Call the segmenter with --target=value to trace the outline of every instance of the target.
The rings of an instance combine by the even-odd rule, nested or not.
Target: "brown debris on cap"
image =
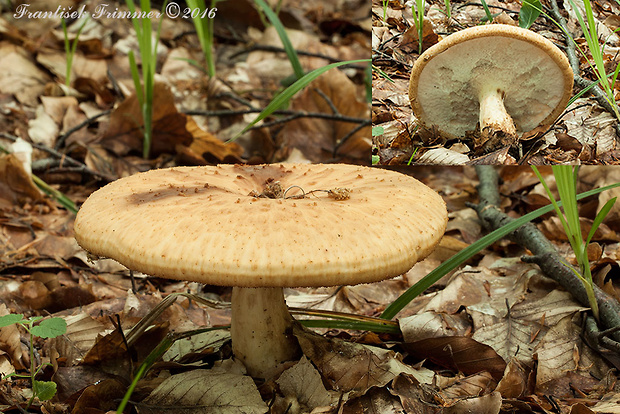
[[[130,268],[151,275],[225,286],[262,287],[329,286],[373,282],[402,274],[430,253],[443,235],[448,218],[443,200],[433,191],[409,176],[381,169],[348,165],[284,165],[255,166],[225,165],[214,167],[179,167],[149,171],[115,181],[92,194],[82,206],[75,221],[75,237],[82,247],[98,256],[113,258]],[[262,197],[266,186],[277,181],[285,191],[284,198]],[[336,188],[347,197],[335,197],[333,193]]]
[[[573,74],[567,58],[552,42],[532,31],[509,25],[494,24],[469,28],[450,35],[423,53],[415,62],[410,78],[409,95],[414,114],[427,130],[437,130],[446,138],[461,138],[473,133],[476,138],[474,145],[477,150],[486,152],[517,143],[517,132],[527,132],[541,125],[549,125],[562,113],[572,94]]]

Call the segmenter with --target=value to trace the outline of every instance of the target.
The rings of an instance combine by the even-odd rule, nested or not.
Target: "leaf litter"
[[[618,143],[620,139],[619,120],[588,93],[574,101],[552,126],[546,128],[537,128],[519,137],[518,151],[501,148],[489,154],[474,154],[472,142],[465,137],[446,140],[438,135],[421,129],[411,109],[408,96],[408,84],[412,65],[418,57],[418,44],[417,17],[411,12],[417,7],[413,1],[405,2],[372,0],[373,28],[372,36],[373,58],[373,101],[372,124],[384,128],[384,132],[373,137],[373,153],[382,165],[431,164],[442,165],[501,164],[520,164],[543,165],[568,163],[609,165],[618,163]],[[424,12],[422,52],[449,35],[470,27],[486,23],[486,15],[482,5],[462,2],[426,2]],[[613,73],[619,63],[618,54],[617,16],[620,11],[618,4],[612,1],[594,2],[594,20],[597,26],[600,46],[604,46],[603,59],[608,73]],[[559,10],[567,20],[567,28],[579,48],[586,51],[586,57],[577,52],[579,76],[586,79],[574,88],[575,95],[587,84],[597,79],[590,65],[593,61],[570,1],[558,2]],[[519,22],[519,12],[526,4],[516,1],[501,2],[486,1],[495,22],[516,26]],[[529,29],[543,35],[565,50],[566,41],[561,31],[550,19],[540,15]],[[617,103],[618,81],[611,87]],[[583,2],[577,2],[581,15],[585,16]],[[450,17],[445,6],[450,5]]]
[[[386,334],[363,334],[334,329],[319,336],[302,331],[298,334],[306,344],[306,357],[291,363],[275,381],[256,385],[232,359],[225,329],[181,341],[138,383],[132,399],[138,412],[162,411],[257,412],[296,410],[300,412],[358,412],[369,409],[384,412],[500,412],[501,407],[509,411],[525,407],[532,412],[554,412],[555,406],[586,412],[606,412],[618,397],[611,365],[587,349],[581,339],[579,326],[575,321],[582,309],[566,296],[550,300],[559,288],[537,273],[535,266],[505,259],[523,254],[513,243],[505,241],[494,246],[471,262],[469,267],[448,276],[406,308],[400,316],[402,337]],[[67,322],[67,332],[61,337],[37,340],[35,357],[53,364],[40,376],[58,383],[57,399],[32,407],[40,412],[114,412],[128,387],[136,368],[169,332],[227,325],[231,313],[223,304],[230,299],[230,290],[162,280],[134,273],[135,293],[127,270],[108,261],[92,263],[72,240],[72,215],[41,194],[19,162],[12,160],[5,175],[0,175],[0,297],[6,312],[61,317]],[[426,273],[430,263],[446,260],[441,256],[470,242],[479,235],[464,203],[476,201],[475,178],[472,171],[419,170],[414,173],[444,195],[455,223],[436,254],[397,280],[337,289],[297,289],[288,291],[289,304],[300,298],[320,309],[341,310],[375,316],[403,291]],[[153,166],[129,151],[127,156],[77,140],[71,154],[100,174],[121,175]],[[505,169],[503,191],[506,210],[524,213],[540,202],[529,169],[518,173]],[[24,332],[8,327],[0,328],[0,370],[23,370],[29,359]],[[45,177],[58,177],[53,181],[79,202],[97,187],[82,180],[82,172],[67,171],[60,165]],[[207,306],[195,299],[180,298],[143,329],[127,348],[127,334],[173,292],[200,294],[219,306]],[[18,412],[16,405],[29,398],[28,383],[3,380],[0,389],[2,411]],[[617,241],[602,236],[600,262],[607,260],[604,280],[612,290],[617,272]],[[9,105],[15,116],[2,120],[13,131],[27,131],[27,117],[36,115],[37,100],[24,114]],[[489,319],[512,334],[485,338],[484,328]],[[608,182],[608,172],[589,171],[583,185]],[[322,152],[332,157],[337,133],[323,143]],[[62,110],[48,109],[60,128]],[[565,243],[553,231],[550,236],[561,248]],[[406,317],[426,316],[427,320],[406,322]],[[611,232],[617,228],[617,221],[607,223]],[[214,132],[235,126],[222,124]],[[528,335],[517,335],[516,326]],[[0,162],[14,158],[2,155]]]

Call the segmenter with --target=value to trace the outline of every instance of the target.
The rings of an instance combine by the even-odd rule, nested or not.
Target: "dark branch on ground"
[[[41,144],[33,143],[29,143],[35,148],[48,153],[61,161],[60,165],[64,163],[75,168],[75,171],[79,170],[80,172],[109,181],[110,182],[118,178],[106,174],[95,171],[89,168],[84,164],[67,155]],[[11,141],[16,141],[19,137],[9,134],[0,132],[0,137],[4,138]]]
[[[592,85],[593,82],[580,76],[580,61],[576,51],[576,44],[572,38],[566,38],[566,51],[568,59],[574,74],[574,82],[582,90]],[[605,93],[599,85],[593,85],[589,91],[598,104],[611,114],[614,116],[615,112]],[[562,27],[564,33],[569,33],[566,19],[564,17],[561,13],[558,5],[557,0],[550,0],[551,6],[551,13],[556,22]],[[616,124],[616,132],[620,137],[620,119]]]
[[[551,243],[534,224],[529,223],[514,231],[508,238],[531,252],[533,256],[526,256],[522,258],[523,261],[537,264],[546,275],[557,282],[566,290],[571,293],[580,304],[589,307],[586,290],[575,274],[576,270],[569,265],[559,254]],[[492,231],[515,220],[499,209],[500,199],[498,186],[499,176],[496,169],[491,166],[475,166],[479,179],[478,193],[479,197],[479,204],[471,206],[476,210],[483,225],[487,230]],[[603,342],[598,331],[587,331],[588,336],[593,340],[589,343],[597,343],[611,349],[620,349],[620,333],[614,330],[616,327],[620,327],[620,303],[596,286],[593,287],[598,304],[600,315],[600,329],[613,329],[603,338],[607,339]],[[611,340],[612,335],[615,341]]]

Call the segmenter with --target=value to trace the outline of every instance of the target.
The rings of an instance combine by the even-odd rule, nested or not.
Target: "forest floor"
[[[419,54],[418,35],[410,1],[405,7],[401,2],[373,0],[373,106],[372,113],[374,162],[383,165],[438,164],[442,165],[491,164],[545,165],[567,163],[594,164],[617,164],[619,159],[620,128],[613,110],[596,87],[572,102],[552,125],[543,125],[526,132],[517,131],[518,141],[512,145],[501,145],[489,153],[473,146],[474,128],[465,135],[469,138],[448,138],[421,128],[411,109],[408,94],[411,69]],[[533,23],[529,29],[550,40],[569,57],[575,80],[573,91],[575,97],[588,85],[597,80],[593,67],[594,61],[569,0],[563,2],[552,0],[542,5],[543,12]],[[423,52],[447,36],[481,24],[486,20],[486,14],[481,2],[427,2],[422,43]],[[598,32],[603,64],[608,75],[612,75],[620,63],[620,38],[617,31],[620,26],[620,4],[613,0],[592,2],[593,14]],[[522,1],[486,1],[494,23],[518,26]],[[620,78],[610,87],[615,101],[620,95]],[[565,20],[563,27],[574,41],[569,39],[555,22],[562,24],[561,17]],[[585,17],[583,2],[578,2],[581,15]],[[446,4],[451,5],[450,18],[446,12]],[[515,57],[526,63],[528,56]],[[512,83],[518,81],[516,72]]]
[[[74,66],[76,93],[65,89],[63,36],[57,22],[18,20],[6,8],[0,20],[0,65],[1,145],[9,150],[19,137],[34,147],[31,176],[17,155],[0,155],[0,317],[11,314],[63,318],[67,331],[53,338],[34,337],[17,325],[0,327],[0,412],[95,413],[115,412],[139,369],[157,347],[183,332],[215,328],[174,342],[138,381],[125,412],[215,413],[396,412],[453,413],[469,412],[614,413],[620,401],[617,382],[618,354],[586,341],[581,322],[589,309],[532,264],[520,260],[529,250],[505,239],[487,248],[414,299],[390,323],[392,334],[329,328],[295,333],[306,345],[302,359],[286,365],[279,377],[255,383],[232,357],[229,334],[231,289],[151,277],[134,272],[109,259],[94,261],[74,241],[72,202],[79,206],[93,191],[120,177],[163,166],[293,161],[370,163],[371,147],[365,66],[331,70],[290,102],[291,112],[274,117],[234,142],[230,142],[282,88],[280,81],[293,72],[276,35],[262,23],[250,2],[235,0],[233,11],[223,8],[216,27],[217,77],[211,81],[185,58],[201,61],[200,47],[189,21],[163,23],[157,108],[161,115],[152,155],[141,157],[141,138],[135,125],[126,121],[133,90],[126,51],[137,48],[130,22],[113,18],[97,20],[81,34]],[[433,254],[401,277],[373,284],[314,289],[285,289],[289,307],[374,317],[431,270],[487,233],[470,203],[479,203],[477,172],[471,167],[418,167],[402,169],[437,191],[447,203],[449,218],[447,233]],[[322,56],[300,56],[305,70],[320,67],[332,61],[367,58],[370,45],[370,11],[367,2],[343,1],[310,3],[284,2],[280,15],[290,31],[295,48]],[[615,206],[593,239],[590,258],[595,282],[617,302],[620,249],[620,206]],[[500,172],[501,210],[512,216],[523,215],[550,202],[531,168],[503,167]],[[569,263],[575,262],[557,218],[549,213],[535,223]],[[580,171],[579,191],[620,182],[617,169],[585,167]],[[41,368],[36,381],[53,381],[57,388],[54,398],[27,406],[33,392],[29,378],[4,377],[14,373],[27,375],[32,365]],[[591,226],[597,210],[614,194],[612,190],[584,200],[579,207],[585,231]],[[31,178],[36,176],[64,194],[64,199],[43,194]],[[47,4],[32,2],[30,7],[44,10]],[[541,170],[553,188],[550,170]],[[308,113],[323,114],[323,118],[303,118]]]

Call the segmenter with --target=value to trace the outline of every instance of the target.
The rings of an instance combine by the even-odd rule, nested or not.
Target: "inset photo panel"
[[[373,0],[372,19],[373,102],[372,107],[373,164],[386,165],[434,164],[439,165],[493,164],[508,165],[589,164],[601,165],[618,164],[620,132],[618,99],[620,95],[620,39],[618,35],[620,4],[608,0],[600,7],[588,1],[582,3],[550,1],[549,6],[536,1],[481,2],[476,4],[463,2],[387,1]]]

